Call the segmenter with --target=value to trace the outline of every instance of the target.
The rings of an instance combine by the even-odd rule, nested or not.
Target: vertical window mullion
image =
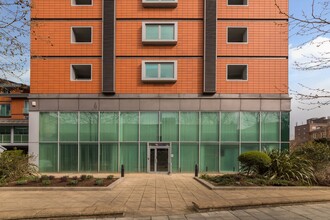
[[[161,25],[159,25],[158,28],[158,40],[161,40]]]
[[[158,66],[158,79],[161,79],[161,63],[159,63]]]

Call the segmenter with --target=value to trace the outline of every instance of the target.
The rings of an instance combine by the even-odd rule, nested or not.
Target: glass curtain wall
[[[202,172],[238,172],[239,166],[237,158],[240,153],[255,150],[269,151],[275,149],[289,149],[289,112],[283,112],[156,112],[41,112],[40,116],[39,133],[40,138],[39,151],[40,172],[118,172],[122,163],[125,167],[125,172],[147,172],[148,159],[147,158],[148,142],[171,142],[171,159],[173,172],[193,172],[196,163]]]

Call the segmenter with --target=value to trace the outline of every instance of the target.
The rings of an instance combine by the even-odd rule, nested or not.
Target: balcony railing
[[[15,134],[14,137],[14,143],[28,143],[28,134]]]
[[[11,141],[11,135],[9,134],[0,134],[0,143],[10,143]]]

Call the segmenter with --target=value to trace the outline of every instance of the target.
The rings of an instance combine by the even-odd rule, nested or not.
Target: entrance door
[[[171,172],[171,163],[170,144],[168,143],[149,143],[148,146],[148,172],[164,172],[166,173]]]

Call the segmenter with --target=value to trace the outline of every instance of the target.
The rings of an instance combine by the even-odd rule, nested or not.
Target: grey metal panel
[[[59,110],[62,111],[68,111],[72,110],[73,111],[78,111],[79,109],[78,107],[79,103],[78,99],[59,99]]]
[[[29,115],[29,145],[28,150],[30,155],[34,155],[36,157],[32,158],[35,160],[30,161],[38,166],[39,164],[39,114],[40,116],[39,112],[30,112]]]
[[[124,100],[120,100],[120,110],[129,111],[138,111],[139,109],[139,103],[140,105],[139,99],[126,99]]]
[[[241,111],[260,111],[261,107],[261,100],[259,99],[242,99],[241,102]]]
[[[194,99],[184,100],[184,99],[180,101],[180,110],[188,110],[186,111],[195,110],[199,110],[200,108],[200,100],[198,99]]]
[[[278,100],[273,100],[267,99],[265,100],[261,99],[261,111],[280,111],[281,109],[281,100],[277,99]]]
[[[38,111],[39,109],[39,104],[37,99],[29,99],[29,111]],[[32,104],[32,102],[35,102],[36,104],[37,105],[33,107]]]
[[[117,99],[100,99],[100,110],[103,111],[110,111],[119,110],[119,100]]]
[[[220,103],[221,103],[220,99],[202,99],[201,102],[201,106],[200,110],[203,111],[219,111],[220,109]]]
[[[205,0],[204,3],[204,60],[204,84],[203,93],[216,93],[216,72],[217,64],[216,66],[217,60],[217,0]]]
[[[90,111],[98,111],[99,109],[99,100],[97,99],[80,99],[79,102],[79,110],[85,111],[83,110]]]
[[[281,111],[291,111],[291,100],[281,100]]]
[[[225,99],[221,100],[221,110],[224,111],[240,111],[241,109],[241,103],[240,99]]]
[[[103,58],[102,62],[103,68],[103,72],[102,93],[115,93],[115,0],[103,0]]]
[[[39,110],[41,111],[45,110],[46,111],[57,111],[59,106],[58,101],[58,99],[41,99],[37,102],[39,102]]]
[[[175,111],[176,110],[180,110],[180,100],[178,99],[161,99],[160,102],[160,110],[164,110],[167,111],[165,110],[171,111],[171,110]]]
[[[141,99],[140,102],[140,110],[158,110],[156,111],[160,110],[160,103],[159,99]]]

